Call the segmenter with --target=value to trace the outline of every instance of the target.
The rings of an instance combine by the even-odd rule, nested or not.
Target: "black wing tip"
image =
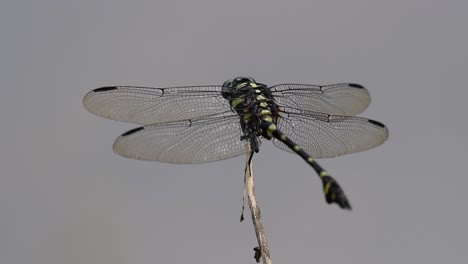
[[[137,127],[139,128],[132,129],[122,134],[121,137],[124,137],[135,133],[144,129],[144,127]]]
[[[369,118],[368,122],[379,127],[383,128],[387,127],[385,125],[380,122],[374,120],[370,120]]]
[[[118,88],[114,86],[108,86],[106,87],[102,87],[94,89],[93,92],[104,92],[113,90],[117,90]]]
[[[349,83],[349,87],[360,89],[365,89],[365,87],[359,84],[355,83]]]

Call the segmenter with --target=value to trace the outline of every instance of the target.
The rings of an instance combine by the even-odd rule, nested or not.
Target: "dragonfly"
[[[317,85],[289,83],[270,86],[256,82],[252,77],[238,77],[227,81],[222,85],[209,85],[160,88],[132,86],[108,86],[95,89],[86,94],[83,100],[84,107],[95,115],[114,120],[141,125],[124,133],[115,140],[113,147],[115,153],[128,158],[178,164],[192,164],[212,162],[247,154],[246,145],[252,150],[252,155],[259,152],[262,139],[270,140],[279,149],[296,154],[312,167],[321,180],[326,202],[330,204],[334,203],[344,209],[351,209],[350,203],[343,190],[335,179],[317,163],[316,159],[329,158],[371,149],[383,143],[388,137],[388,128],[378,121],[356,116],[367,108],[370,103],[370,94],[364,86],[354,83],[343,83],[327,85]]]

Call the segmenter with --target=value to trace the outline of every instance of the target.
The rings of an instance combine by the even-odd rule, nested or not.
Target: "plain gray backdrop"
[[[320,182],[311,168],[298,157],[275,148],[270,142],[264,141],[259,154],[254,157],[257,193],[274,263],[464,263],[468,258],[467,165],[468,33],[468,1],[403,0],[399,1],[344,0],[288,1],[255,0],[145,1],[90,0],[76,1],[5,1],[0,2],[0,113],[1,117],[0,156],[0,262],[5,264],[160,263],[252,263],[256,239],[248,211],[244,223],[239,223],[242,194],[244,157],[200,165],[174,165],[125,159],[112,153],[112,143],[117,136],[136,126],[104,119],[88,113],[82,105],[82,97],[93,88],[110,85],[141,85],[158,87],[205,84],[222,84],[225,80],[241,75],[248,75],[267,85],[288,82],[319,84],[358,82],[369,88],[372,99],[371,107],[362,115],[382,122],[388,126],[391,138],[384,144],[370,151],[319,161],[341,183],[353,206],[352,212],[325,204]]]

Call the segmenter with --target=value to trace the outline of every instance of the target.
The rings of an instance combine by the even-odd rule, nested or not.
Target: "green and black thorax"
[[[229,101],[231,107],[240,117],[240,121],[243,134],[241,138],[242,140],[249,139],[254,151],[258,153],[260,144],[258,136],[262,136],[268,139],[272,139],[272,135],[264,128],[271,124],[276,124],[279,116],[278,107],[270,90],[265,84],[258,83],[253,79],[249,77],[239,77],[232,80],[229,80],[224,83],[222,89],[222,96]]]

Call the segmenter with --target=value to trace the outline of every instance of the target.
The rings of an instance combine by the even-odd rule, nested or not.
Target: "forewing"
[[[367,108],[370,103],[370,96],[366,88],[358,84],[348,83],[343,83],[341,84],[336,84],[320,86],[316,85],[300,84],[282,84],[270,87],[271,90],[275,98],[276,103],[280,106],[292,107],[307,111],[316,112],[320,112],[332,115],[340,115],[351,116],[359,114]]]
[[[208,118],[170,122],[136,128],[125,133],[116,139],[113,148],[115,153],[125,157],[135,159],[156,161],[168,163],[184,164],[203,163],[221,160],[245,154],[245,147],[246,141],[241,141],[242,129],[241,131],[239,116],[233,113]]]
[[[314,158],[329,158],[351,153],[359,152],[373,148],[383,143],[388,137],[388,130],[384,125],[379,122],[360,117],[340,116],[326,114],[314,112],[299,112],[292,109],[286,109],[287,114],[281,113],[286,118],[279,118],[277,127],[293,141]],[[279,148],[286,151],[293,152],[285,145],[281,141],[274,139],[273,143]]]
[[[184,120],[224,112],[230,110],[229,102],[221,96],[221,86],[193,86],[183,87],[161,88],[126,86],[116,86],[114,87],[104,87],[96,89],[88,93],[83,100],[83,104],[87,110],[99,116],[119,121],[123,121],[143,125],[148,125],[171,121]]]

